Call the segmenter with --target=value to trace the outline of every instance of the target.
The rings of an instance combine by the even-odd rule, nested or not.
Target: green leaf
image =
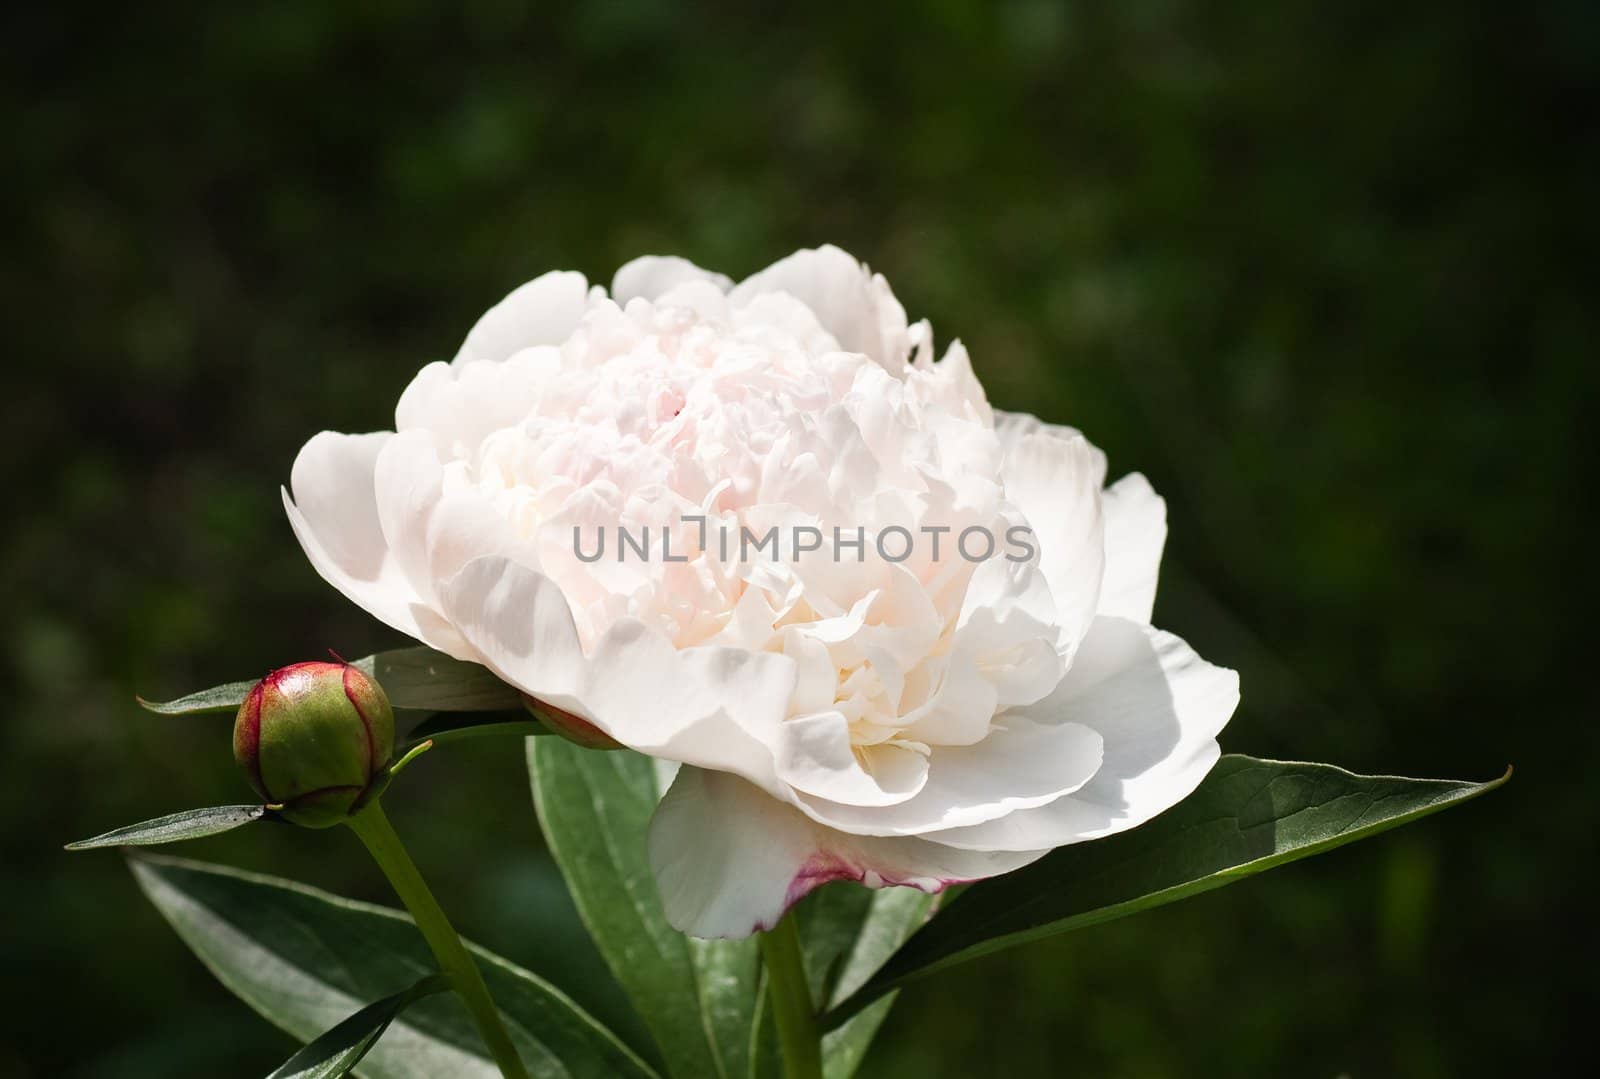
[[[114,846],[140,846],[161,844],[218,834],[261,819],[266,812],[262,805],[236,805],[187,810],[110,831],[95,837],[66,844],[65,850],[75,851]]]
[[[788,916],[795,919],[798,925],[809,986],[813,1001],[824,1005],[830,998],[847,958],[879,893],[848,881],[835,881],[815,889],[792,907]]]
[[[377,679],[395,709],[431,712],[446,711],[493,711],[521,709],[519,694],[480,665],[461,661],[427,647],[419,646],[383,652],[354,661],[353,665]],[[256,681],[231,682],[162,703],[136,698],[145,709],[163,715],[186,715],[235,712]]]
[[[270,1075],[267,1079],[338,1079],[352,1071],[388,1028],[393,1019],[415,1000],[450,988],[450,981],[441,973],[423,979],[408,989],[367,1005],[301,1049]]]
[[[936,919],[915,935],[875,976],[825,1017],[825,1026],[835,1026],[902,983],[962,961],[1020,943],[1121,917],[1228,884],[1272,867],[1329,850],[1455,805],[1502,785],[1511,773],[1486,783],[1357,775],[1330,765],[1272,761],[1231,754],[1222,758],[1196,791],[1177,806],[1141,827],[1107,838],[1060,848],[1025,869],[971,886]]]
[[[581,916],[604,959],[648,1025],[672,1074],[694,1079],[743,1077],[747,1071],[758,982],[759,959],[756,941],[699,941],[681,934],[666,922],[645,850],[646,829],[662,789],[654,763],[634,752],[586,750],[556,737],[527,741],[530,773],[540,824]]]
[[[185,715],[236,712],[255,683],[254,680],[228,683],[186,695],[166,702],[152,701],[139,696],[135,699],[145,710],[164,715]]]
[[[383,652],[355,662],[356,666],[375,677],[395,708],[435,712],[458,711],[495,711],[521,709],[519,693],[481,665],[458,660],[429,648],[420,646]]]
[[[872,900],[864,918],[860,920],[851,948],[842,954],[842,961],[828,996],[819,998],[822,1008],[832,1008],[860,989],[927,919],[938,899],[912,888],[898,887],[871,892]],[[824,1079],[849,1079],[858,1068],[872,1040],[893,1005],[894,993],[879,998],[838,1027],[827,1032],[823,1037]],[[866,891],[858,886],[846,885],[856,891]]]
[[[477,737],[494,736],[528,737],[554,733],[526,711],[520,708],[514,711],[474,712],[443,712],[426,719],[411,729],[406,736],[408,745],[428,740],[441,744]]]
[[[181,937],[223,984],[267,1019],[298,1038],[311,1040],[372,1000],[399,993],[436,970],[432,958],[410,919],[397,911],[345,899],[287,881],[193,861],[160,856],[142,856],[129,860],[140,886]],[[529,972],[469,944],[531,1075],[572,1079],[652,1076],[654,1071],[562,993]],[[461,1000],[453,992],[419,1000],[398,1016],[360,1064],[369,1079],[434,1079],[439,1076],[491,1078],[498,1075]]]

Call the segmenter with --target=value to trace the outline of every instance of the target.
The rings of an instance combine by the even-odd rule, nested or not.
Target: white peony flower
[[[651,826],[648,849],[670,921],[693,935],[738,937],[771,925],[808,890],[834,878],[934,890],[1021,867],[1056,846],[1116,833],[1145,821],[1190,793],[1219,756],[1215,738],[1238,702],[1237,678],[1149,624],[1165,530],[1165,504],[1137,474],[1104,489],[1105,457],[1074,430],[991,410],[959,342],[936,364],[928,323],[911,324],[886,283],[840,249],[798,252],[737,285],[678,258],[638,258],[617,272],[610,294],[575,273],[546,273],[484,314],[453,361],[423,367],[398,402],[395,432],[316,435],[297,456],[285,504],[298,537],[321,575],[381,620],[446,653],[485,665],[510,684],[639,751],[682,765]],[[782,551],[740,549],[743,528],[759,539],[776,526]]]

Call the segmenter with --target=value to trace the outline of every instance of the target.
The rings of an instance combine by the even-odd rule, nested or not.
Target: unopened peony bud
[[[607,750],[621,749],[622,745],[592,723],[573,714],[526,694],[521,694],[524,707],[554,733],[584,748]]]
[[[339,823],[391,759],[394,737],[394,719],[390,703],[377,683],[355,667],[341,663],[307,662],[284,667],[269,674],[250,691],[238,712],[234,730],[234,756],[256,791],[270,804],[281,805],[280,816],[304,827],[323,828]]]

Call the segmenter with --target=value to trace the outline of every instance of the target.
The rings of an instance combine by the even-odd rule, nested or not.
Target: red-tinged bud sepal
[[[574,714],[555,707],[541,700],[525,694],[520,694],[524,707],[552,732],[584,748],[604,750],[614,750],[623,748],[622,744],[616,741],[594,724]]]
[[[356,667],[344,663],[306,662],[277,669],[252,688],[238,711],[234,731],[234,756],[256,791],[283,818],[305,827],[324,828],[343,821],[389,764],[394,748],[394,711],[378,684]]]

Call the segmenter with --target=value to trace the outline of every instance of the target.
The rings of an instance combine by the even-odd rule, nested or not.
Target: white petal
[[[753,297],[733,313],[734,324],[742,328],[777,328],[789,334],[809,352],[815,355],[841,350],[841,345],[818,320],[811,308],[787,293],[772,292]]]
[[[999,709],[998,692],[987,672],[968,654],[959,651],[949,657],[938,675],[938,687],[927,701],[907,715],[906,737],[937,746],[965,746],[982,742],[991,732],[994,718]]]
[[[884,806],[906,801],[924,788],[929,770],[925,755],[897,745],[880,745],[864,748],[859,759],[850,739],[849,725],[844,715],[834,710],[786,719],[780,729],[781,739],[775,750],[778,777],[797,790],[832,801],[857,806]]]
[[[1047,423],[1030,414],[993,409],[994,430],[1007,452],[1018,439],[1031,434],[1047,434],[1069,441],[1075,438],[1085,437],[1078,429],[1068,426]],[[1091,444],[1090,449],[1097,475],[1097,485],[1103,487],[1107,470],[1105,454]]]
[[[322,432],[311,439],[298,454],[291,472],[291,491],[283,491],[284,506],[296,536],[319,574],[352,601],[392,627],[459,658],[470,658],[464,644],[443,619],[429,609],[407,578],[385,540],[380,524],[375,494],[374,471],[378,457],[394,436],[389,432],[353,435]]]
[[[1100,503],[1103,458],[1082,436],[1062,437],[1045,430],[1019,434],[1010,441],[1003,471],[1006,499],[1022,512],[1033,532],[1039,551],[1039,566],[1054,598],[1066,652],[1084,636],[1095,613],[1104,572],[1104,531]]]
[[[1101,766],[1101,735],[1078,723],[1039,723],[1018,714],[1000,717],[987,737],[973,745],[932,747],[926,781],[916,796],[894,805],[870,807],[847,805],[801,794],[795,796],[798,805],[812,819],[828,827],[862,836],[910,836],[981,823],[1023,809],[1050,803],[1085,785]]]
[[[403,434],[418,428],[430,434],[441,452],[458,456],[470,455],[489,433],[521,423],[535,410],[548,380],[560,370],[560,350],[554,347],[545,346],[522,350],[503,362],[476,362],[459,365],[436,362],[423,367],[404,391],[396,407],[396,431]]]
[[[726,286],[718,282],[703,280],[688,280],[675,285],[655,298],[652,306],[657,309],[672,308],[693,312],[699,319],[712,322],[724,322],[727,318]]]
[[[897,377],[904,373],[910,348],[905,312],[881,275],[871,275],[867,267],[847,253],[832,245],[796,252],[738,284],[729,295],[729,308],[739,309],[764,293],[784,292],[805,303],[844,350],[867,355]]]
[[[437,446],[427,431],[412,429],[396,435],[380,453],[375,472],[379,521],[393,556],[422,600],[442,611],[437,586],[474,558],[495,555],[513,557],[526,554],[530,545],[519,539],[485,494],[472,484],[448,484]]]
[[[804,816],[735,776],[682,767],[656,811],[648,830],[648,853],[669,923],[679,930],[701,938],[741,938],[774,926],[791,903],[790,887],[816,848],[812,825]]]
[[[626,617],[613,624],[586,656],[565,597],[548,578],[506,558],[491,557],[473,560],[439,589],[444,612],[494,673],[529,694],[587,720],[618,742],[655,757],[734,772],[768,788],[779,791],[770,749],[794,686],[795,664],[784,656],[727,648],[701,647],[678,650],[660,633]]]
[[[1240,699],[1237,673],[1205,662],[1177,636],[1121,619],[1098,618],[1060,687],[1045,700],[1021,710],[1043,723],[1068,721],[1093,727],[1104,739],[1104,759],[1096,776],[1076,792],[1041,807],[1022,810],[978,826],[934,833],[930,838],[953,845],[982,850],[1023,850],[1057,846],[1119,832],[1143,823],[1191,794],[1220,755],[1216,739]]]
[[[587,306],[588,286],[584,275],[574,272],[554,271],[542,275],[516,289],[482,316],[469,333],[453,362],[458,365],[479,361],[499,362],[530,346],[560,344],[576,329]]]
[[[654,301],[675,287],[688,282],[707,282],[725,294],[733,285],[731,279],[722,274],[704,270],[688,260],[675,256],[643,256],[627,262],[615,273],[610,294],[615,302],[625,307],[629,300],[639,298]]]
[[[1167,533],[1166,504],[1140,473],[1130,473],[1102,493],[1102,507],[1105,523],[1105,569],[1097,613],[1143,623],[1150,623],[1157,587],[1159,565]]]
[[[875,838],[841,834],[816,825],[802,814],[733,775],[683,767],[656,811],[649,830],[648,851],[669,924],[696,937],[740,938],[774,926],[788,908],[815,887],[835,879],[856,880],[874,887],[903,884],[934,893],[949,885],[1009,872],[1038,858],[1043,852],[969,852],[914,838]]]

